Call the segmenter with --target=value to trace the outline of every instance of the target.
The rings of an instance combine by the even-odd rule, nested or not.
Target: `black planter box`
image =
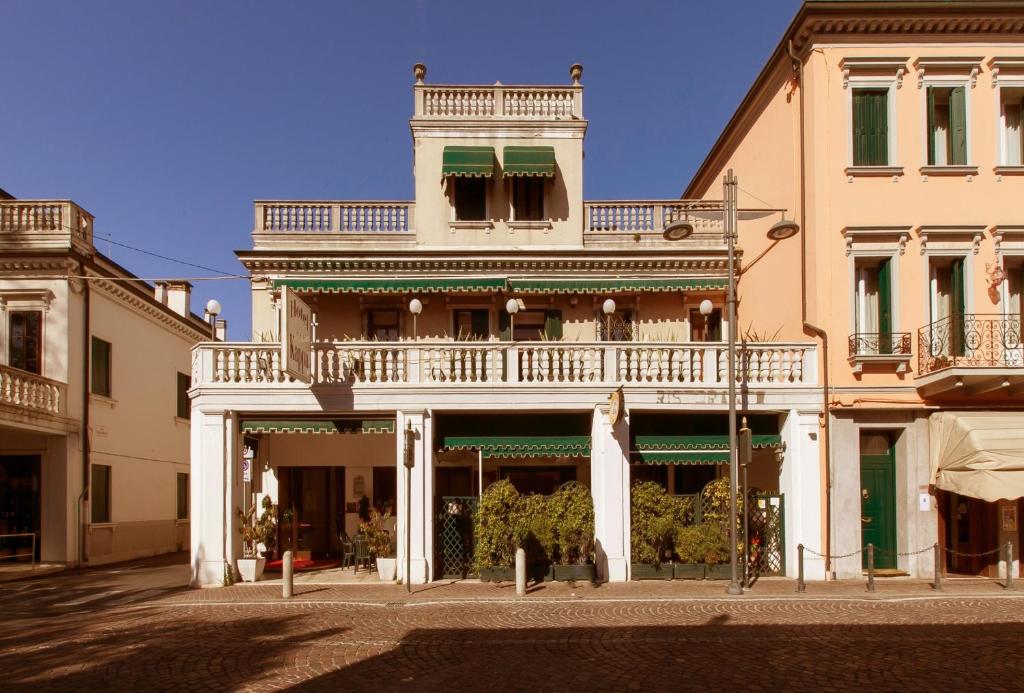
[[[554,581],[581,581],[596,582],[596,565],[552,565],[553,575]]]
[[[484,582],[501,582],[505,581],[510,582],[515,582],[515,569],[512,567],[492,567],[490,568],[482,568],[480,571],[480,580]]]
[[[706,579],[713,580],[727,580],[731,578],[731,569],[730,564],[719,564],[715,565],[706,565]]]
[[[673,577],[673,568],[671,563],[664,563],[659,565],[653,564],[635,563],[631,563],[631,579],[636,580],[671,580]]]
[[[704,564],[697,564],[675,563],[673,566],[673,575],[675,579],[684,579],[701,580],[705,579],[706,567]]]

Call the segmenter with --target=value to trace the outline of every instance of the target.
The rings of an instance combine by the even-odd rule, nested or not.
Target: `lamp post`
[[[211,326],[211,337],[213,341],[217,340],[216,326],[217,316],[221,313],[222,307],[220,303],[215,299],[210,299],[206,305],[206,313]]]
[[[414,340],[418,338],[417,323],[417,319],[423,309],[423,305],[421,300],[417,298],[412,298],[409,303],[408,308],[413,317],[413,334]]]
[[[616,304],[614,300],[609,298],[603,302],[602,309],[603,313],[605,316],[605,341],[612,341],[611,328],[611,318],[616,309]]]
[[[510,298],[506,303],[505,307],[510,319],[510,341],[514,341],[514,316],[519,312],[520,308],[519,301],[514,298]]]
[[[709,299],[703,299],[699,306],[699,312],[704,318],[704,341],[709,341],[709,317],[713,310],[713,302]]]
[[[729,462],[730,468],[730,581],[726,591],[730,596],[743,594],[743,588],[739,582],[737,544],[737,522],[738,469],[737,448],[735,360],[736,326],[735,310],[736,304],[735,241],[738,228],[738,216],[737,197],[738,181],[730,168],[724,178],[723,208],[724,232],[727,248],[727,302],[728,363],[727,367],[728,389]],[[694,232],[693,224],[685,219],[669,224],[663,231],[663,237],[670,241],[684,240]],[[777,241],[791,237],[799,231],[798,224],[784,219],[771,226],[767,234],[770,240]]]

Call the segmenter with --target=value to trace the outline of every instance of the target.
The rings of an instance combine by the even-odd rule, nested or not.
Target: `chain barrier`
[[[945,552],[951,555],[955,555],[963,557],[974,558],[997,554],[1005,549],[1005,545],[988,551],[975,553],[963,552],[957,551],[944,546]]]

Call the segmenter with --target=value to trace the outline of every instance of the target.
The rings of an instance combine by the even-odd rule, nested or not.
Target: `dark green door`
[[[895,463],[893,450],[891,446],[886,454],[861,454],[860,470],[861,474],[861,497],[862,513],[861,517],[862,539],[862,546],[866,548],[869,543],[875,546],[875,568],[896,568]],[[867,555],[866,550],[863,557],[863,566],[867,568]]]

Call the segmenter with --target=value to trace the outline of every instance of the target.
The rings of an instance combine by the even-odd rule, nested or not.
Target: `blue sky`
[[[568,84],[571,63],[583,63],[584,112],[590,123],[586,144],[585,197],[591,199],[678,197],[757,74],[800,4],[798,0],[710,2],[401,1],[347,2],[59,2],[4,0],[0,57],[4,81],[0,97],[0,187],[20,198],[71,198],[96,215],[96,233],[128,245],[230,272],[243,272],[233,252],[250,246],[253,198],[408,199],[412,196],[411,155],[412,64],[425,62],[430,83]],[[244,281],[196,282],[192,305],[198,313],[210,296],[222,300],[232,339],[249,339],[249,291]],[[141,277],[187,277],[211,274],[100,242],[100,249]]]

